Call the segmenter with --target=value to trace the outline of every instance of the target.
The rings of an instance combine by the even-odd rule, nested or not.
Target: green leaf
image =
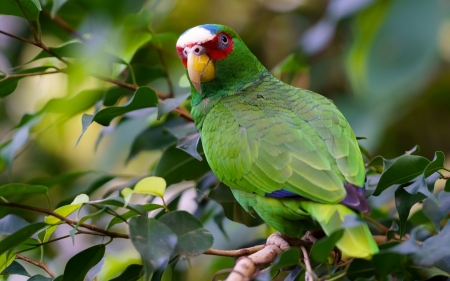
[[[159,197],[163,197],[164,195],[167,184],[164,178],[160,177],[150,176],[152,177],[147,177],[140,180],[135,186],[133,190],[134,193],[155,195]]]
[[[319,240],[314,243],[313,246],[311,250],[311,257],[317,261],[320,262],[326,262],[328,258],[330,253],[334,248],[337,241],[341,238],[343,234],[343,230],[338,230],[330,235]]]
[[[250,214],[243,209],[241,205],[237,202],[229,187],[222,183],[210,191],[208,198],[213,200],[220,204],[224,211],[225,216],[230,220],[243,224],[249,227],[261,225],[265,222],[255,213]]]
[[[14,248],[34,235],[34,234],[47,226],[47,224],[43,222],[40,222],[36,223],[30,224],[18,230],[12,234],[8,236],[7,236],[2,240],[0,242],[0,255],[9,250]]]
[[[420,276],[422,278],[419,280],[429,280],[433,277],[440,276],[444,276],[450,278],[450,274],[439,269],[435,267],[428,268],[424,267],[416,266],[412,266],[408,267],[408,270],[411,275],[416,277],[416,278]]]
[[[14,0],[2,0],[2,4],[0,6],[0,14],[7,15],[11,15],[31,19],[29,20],[37,21],[39,17],[39,14],[42,8],[38,0],[18,0],[18,1],[24,10],[26,14],[26,16],[17,2]]]
[[[447,192],[450,192],[450,181],[448,178],[445,183],[445,188],[443,189]]]
[[[440,191],[437,195],[437,202],[429,198],[424,201],[422,209],[424,213],[433,223],[437,232],[441,231],[440,230],[441,221],[450,213],[450,193],[444,191]]]
[[[164,78],[166,77],[166,73],[163,67],[158,65],[157,66],[145,64],[132,64],[132,67],[134,71],[137,85],[143,86],[147,85],[151,82],[156,80],[160,78]],[[128,76],[126,80],[127,83],[133,83],[133,81],[131,75],[128,75]]]
[[[3,252],[5,253],[0,254],[0,274],[11,264],[15,261],[16,256],[15,253],[7,252]]]
[[[38,185],[33,185],[18,183],[9,183],[11,184],[7,184],[0,186],[0,196],[22,195],[23,194],[47,194],[48,189],[46,186]]]
[[[62,281],[83,281],[86,275],[90,269],[100,262],[103,257],[105,253],[105,245],[101,244],[100,245],[96,245],[89,248],[80,252],[74,256],[68,261],[64,270]]]
[[[77,196],[71,204],[57,208],[54,212],[65,217],[69,216],[71,214],[75,211],[82,207],[83,204],[89,201],[89,197],[84,194],[82,194]],[[43,240],[43,242],[47,242],[52,234],[56,229],[59,226],[55,224],[57,224],[62,220],[58,218],[50,215],[49,215],[44,218],[44,219],[47,224],[52,225],[52,226],[46,229],[45,234]]]
[[[138,278],[141,278],[143,274],[143,266],[138,264],[131,264],[126,268],[124,272],[122,272],[119,276],[112,279],[109,281],[136,281],[140,279]]]
[[[66,116],[73,116],[86,110],[92,107],[98,101],[102,99],[104,91],[103,89],[88,89],[80,92],[76,95],[70,98],[55,98],[50,100],[39,112],[48,112],[64,114]]]
[[[421,193],[411,194],[405,190],[403,186],[398,186],[395,192],[395,202],[398,214],[399,214],[400,226],[399,224],[400,230],[400,236],[403,237],[405,230],[406,222],[408,218],[412,206],[426,198],[426,196]]]
[[[424,173],[425,178],[438,171],[445,168],[444,165],[445,160],[445,156],[443,152],[439,151],[438,150],[435,154],[434,158],[432,162],[428,164],[429,165],[425,168]]]
[[[156,167],[154,172],[155,176],[164,177],[162,178],[166,179],[167,185],[178,183],[184,180],[194,180],[198,179],[205,174],[211,169],[206,161],[199,161],[182,151],[178,149],[173,145],[165,150]],[[203,150],[201,149],[200,155],[204,154]]]
[[[172,229],[172,230],[178,237],[178,243],[174,251],[173,255],[198,255],[204,252],[212,246],[214,239],[210,232],[203,228],[203,226],[201,222],[189,213],[184,211],[173,211],[163,215],[159,220],[161,222],[165,224]]]
[[[57,280],[49,277],[45,277],[39,274],[37,275],[35,275],[28,279],[27,281],[48,281]]]
[[[125,188],[120,191],[122,192],[120,192],[124,200],[125,204],[124,206],[126,207],[131,199],[131,198],[134,193],[132,189],[128,187]]]
[[[84,54],[86,53],[87,47],[86,45],[80,42],[69,42],[57,47],[49,47],[49,49],[61,57],[72,58],[83,58]],[[43,50],[31,60],[28,63],[41,59],[54,57],[53,55]]]
[[[30,275],[22,265],[16,261],[14,261],[2,272],[0,271],[3,274],[12,274],[26,276],[30,277]]]
[[[202,158],[198,152],[197,149],[198,144],[200,140],[200,135],[201,134],[197,133],[186,137],[179,140],[176,146],[177,148],[182,150],[186,152],[193,157],[202,162]]]
[[[152,275],[156,270],[165,268],[167,265],[171,255],[175,249],[178,241],[177,236],[169,227],[153,218],[149,218],[140,216],[138,217],[134,217],[130,219],[129,226],[131,241],[136,250],[140,253],[144,264],[145,279],[146,281],[150,280]],[[158,244],[154,242],[158,240]]]
[[[158,113],[157,118],[158,120],[164,115],[170,112],[184,102],[190,95],[190,93],[186,93],[186,94],[179,96],[175,98],[167,98],[157,105],[158,109]]]
[[[127,220],[132,217],[139,215],[139,213],[135,211],[131,210],[119,216],[122,218],[117,217],[113,218],[108,225],[106,229],[108,230],[109,229],[113,226],[119,223],[121,223]],[[163,206],[161,205],[149,203],[143,205],[142,206],[145,210],[147,212],[163,208]]]
[[[127,161],[128,161],[135,157],[139,152],[143,151],[164,149],[175,144],[176,144],[176,138],[167,132],[172,128],[176,128],[183,124],[187,122],[180,118],[171,118],[164,122],[157,121],[156,125],[151,126],[138,135],[133,142],[130,152],[128,156]]]
[[[108,106],[113,106],[118,102],[120,98],[133,94],[133,92],[129,89],[123,87],[117,86],[113,87],[111,87],[106,90],[103,101],[103,105]]]
[[[93,121],[94,121],[104,126],[109,126],[110,122],[116,117],[132,111],[145,108],[154,107],[158,104],[158,97],[155,91],[148,87],[140,87],[135,93],[131,100],[127,104],[123,106],[111,107],[101,110],[94,116]]]
[[[300,253],[299,248],[295,247],[291,247],[277,256],[276,260],[274,262],[271,267],[271,272],[274,272],[273,273],[278,270],[290,266],[299,264],[300,258]]]
[[[420,156],[410,155],[403,155],[398,158],[395,161],[388,169],[384,171],[382,175],[375,191],[372,195],[376,196],[380,195],[382,191],[395,184],[401,184],[406,183],[412,180],[424,172],[430,161],[425,158]]]

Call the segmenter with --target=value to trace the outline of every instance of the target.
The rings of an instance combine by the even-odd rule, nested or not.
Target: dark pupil
[[[222,35],[222,42],[225,44],[229,43],[228,42],[228,38],[224,35]]]

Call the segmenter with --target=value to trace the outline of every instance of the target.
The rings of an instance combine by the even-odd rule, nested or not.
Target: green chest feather
[[[347,182],[362,185],[364,181],[364,165],[355,138],[347,122],[331,102],[323,97],[308,91],[293,88],[276,80],[269,79],[256,86],[248,88],[236,95],[224,97],[215,103],[203,117],[200,128],[205,155],[213,171],[221,181],[233,188],[262,195],[283,189],[320,202],[337,203],[345,197],[343,182]]]

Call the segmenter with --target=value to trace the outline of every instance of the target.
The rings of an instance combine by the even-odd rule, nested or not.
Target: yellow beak
[[[215,67],[213,62],[208,56],[204,54],[200,55],[196,55],[189,52],[187,60],[187,66],[189,77],[193,85],[200,94],[202,92],[201,87],[201,82],[207,82],[211,80],[215,77]]]

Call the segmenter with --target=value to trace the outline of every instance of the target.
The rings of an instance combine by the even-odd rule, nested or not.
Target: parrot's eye
[[[223,49],[222,50],[227,48],[229,44],[229,40],[227,36],[225,34],[221,34],[219,39],[218,41],[218,45],[219,49]]]

